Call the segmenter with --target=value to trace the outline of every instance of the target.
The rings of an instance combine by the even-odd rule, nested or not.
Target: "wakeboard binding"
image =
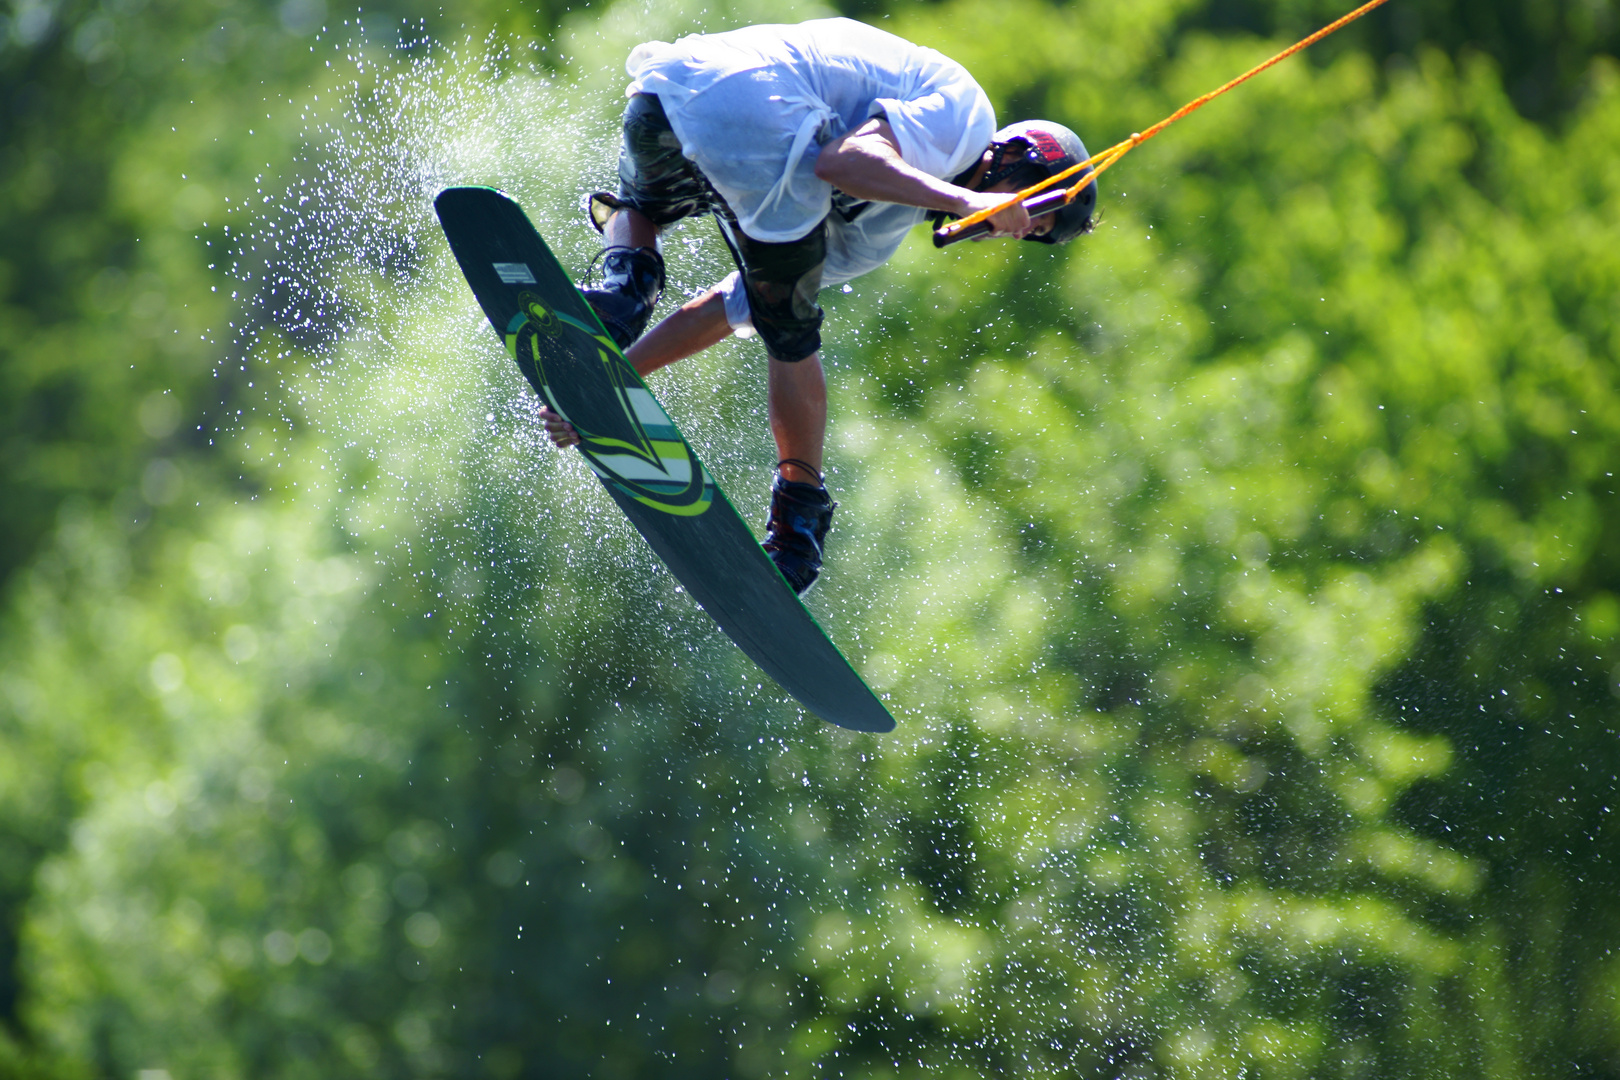
[[[665,285],[665,269],[661,254],[654,248],[606,247],[601,257],[601,287],[581,289],[585,298],[621,351],[627,349],[644,332]]]
[[[772,488],[766,539],[762,545],[795,593],[803,595],[819,577],[825,542],[836,505],[825,486],[787,480],[779,474]]]

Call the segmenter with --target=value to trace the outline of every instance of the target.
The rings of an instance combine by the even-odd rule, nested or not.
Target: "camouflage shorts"
[[[753,323],[771,357],[784,362],[800,361],[818,350],[823,313],[817,302],[826,254],[826,220],[801,239],[784,243],[765,243],[746,236],[737,225],[735,215],[693,162],[685,157],[657,96],[639,93],[630,99],[623,117],[623,140],[619,162],[620,186],[617,199],[593,198],[593,218],[603,204],[633,207],[660,227],[688,217],[712,213],[741,273]]]

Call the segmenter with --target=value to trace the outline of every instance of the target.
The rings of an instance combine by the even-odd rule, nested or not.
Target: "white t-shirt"
[[[637,46],[629,56],[627,96],[642,92],[657,94],[686,157],[692,159],[735,213],[743,233],[764,242],[785,242],[802,238],[832,210],[833,187],[813,174],[821,146],[881,114],[894,131],[902,159],[921,171],[946,180],[966,170],[985,151],[995,130],[994,112],[986,95],[965,69],[942,54],[853,20],[838,18],[787,25],[764,25]],[[892,256],[908,231],[926,216],[920,208],[875,202],[848,223],[835,213],[830,216],[824,286],[842,283],[876,268]],[[722,285],[732,326],[748,326],[747,306],[736,274]]]

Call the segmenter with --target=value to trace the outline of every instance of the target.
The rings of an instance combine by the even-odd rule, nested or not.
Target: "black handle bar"
[[[1032,219],[1060,210],[1067,202],[1065,189],[1056,189],[1036,196],[1023,205]],[[934,245],[941,248],[950,244],[988,234],[993,229],[988,221],[982,221],[949,235],[937,230],[933,236]]]

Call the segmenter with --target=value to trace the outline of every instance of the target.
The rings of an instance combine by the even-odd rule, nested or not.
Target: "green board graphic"
[[[791,590],[657,401],[622,355],[517,204],[496,190],[479,187],[452,187],[437,195],[435,208],[455,256],[473,292],[515,362],[543,400],[572,423],[581,436],[580,451],[611,496],[684,587],[744,653],[809,710],[829,722],[861,732],[892,731],[895,722]]]

